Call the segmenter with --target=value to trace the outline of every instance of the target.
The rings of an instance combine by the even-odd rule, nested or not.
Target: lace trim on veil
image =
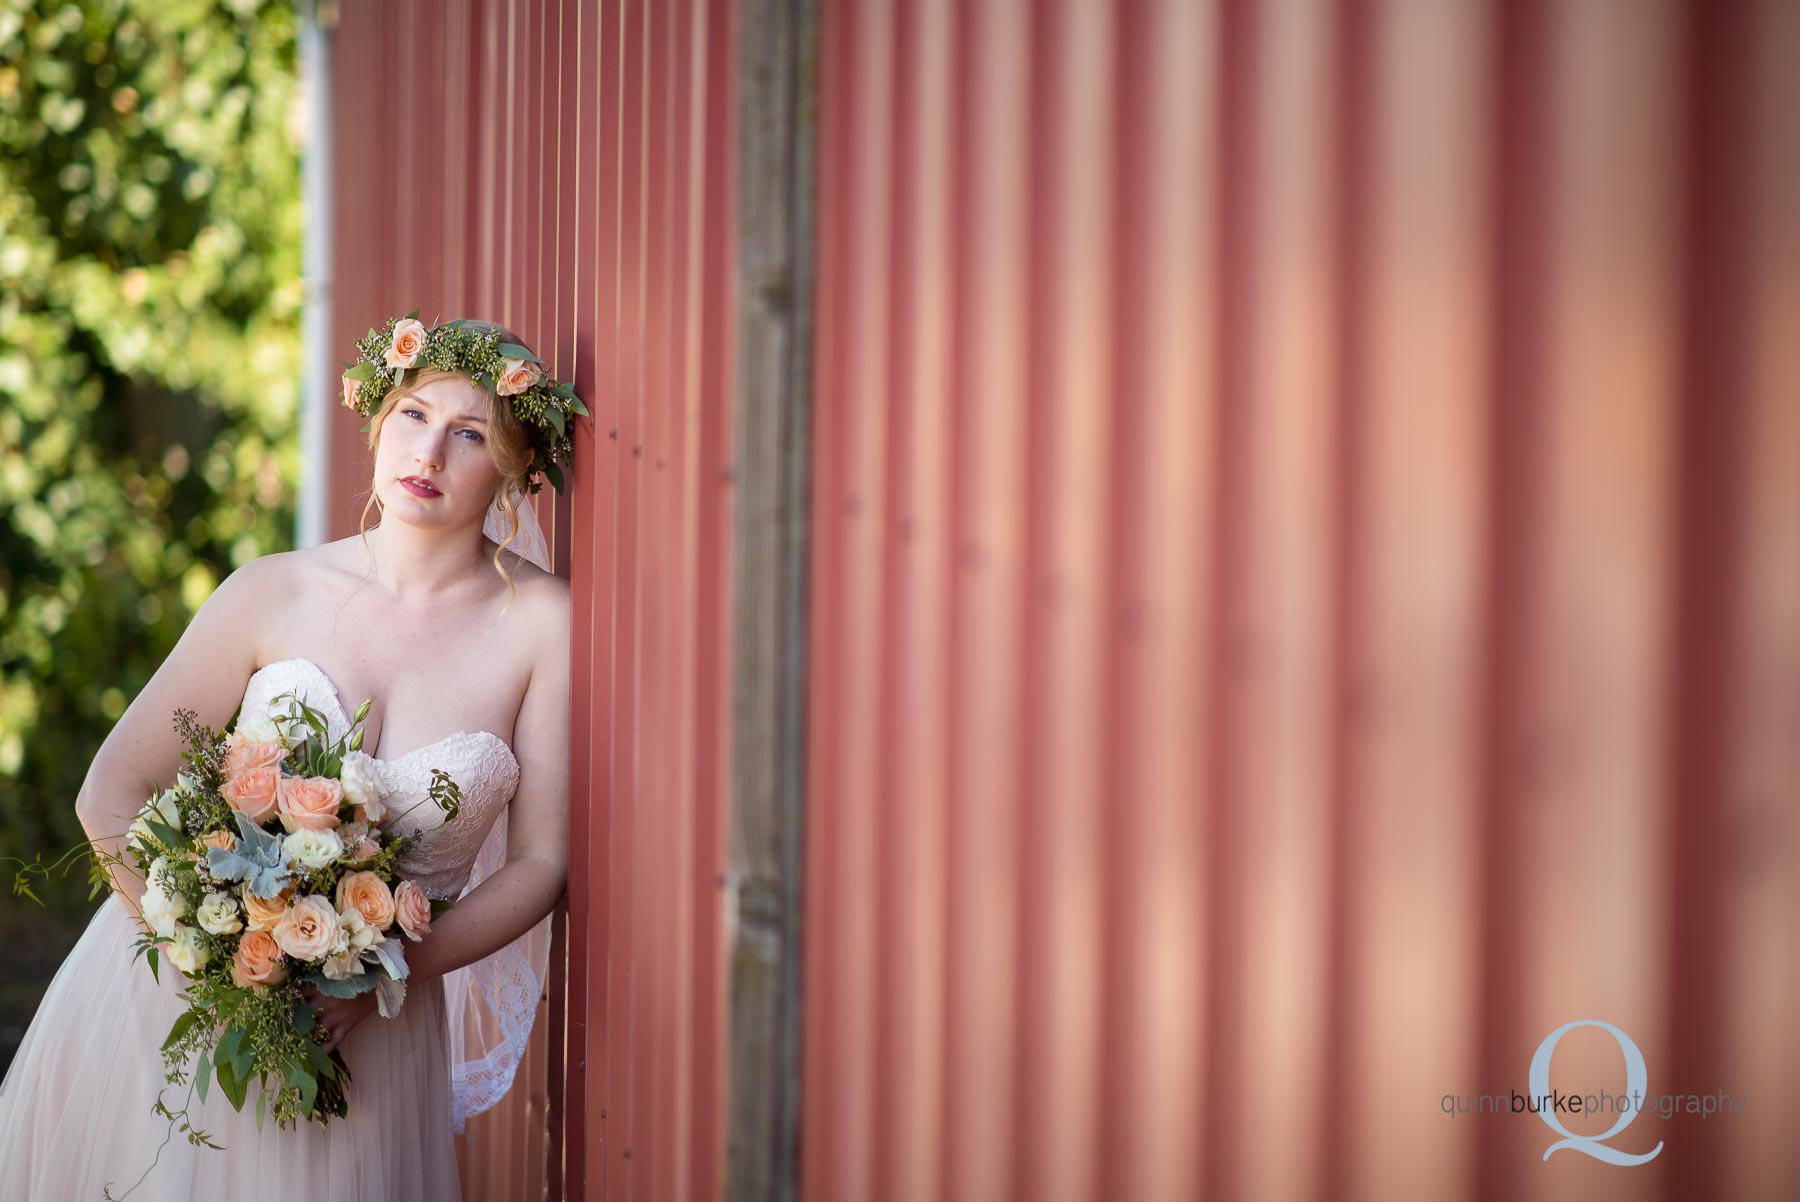
[[[467,1119],[494,1106],[511,1086],[528,1047],[532,1024],[546,985],[551,941],[551,916],[547,916],[525,934],[486,957],[444,976],[449,1032],[452,1127],[459,1134],[465,1131]],[[537,520],[535,507],[523,492],[515,489],[512,495],[520,529],[508,548],[543,570],[551,571],[547,541]],[[491,826],[459,899],[505,864],[509,810],[502,810]],[[485,516],[483,532],[495,542],[503,544],[511,523],[496,501]]]

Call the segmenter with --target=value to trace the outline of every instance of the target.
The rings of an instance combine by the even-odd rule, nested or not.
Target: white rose
[[[192,976],[210,960],[210,955],[198,931],[194,927],[183,926],[177,929],[167,948],[167,956],[183,973]]]
[[[369,822],[378,822],[385,814],[384,795],[378,763],[372,756],[359,750],[349,752],[344,756],[339,779],[345,798],[354,804],[362,807]]]
[[[201,928],[211,934],[220,935],[236,934],[244,928],[238,904],[230,894],[209,892],[196,911],[196,918]]]
[[[162,939],[172,939],[175,935],[177,920],[187,914],[187,901],[178,893],[171,895],[153,883],[145,892],[141,907],[142,920]]]
[[[311,830],[303,829],[284,837],[283,846],[289,860],[309,871],[316,871],[330,864],[343,852],[343,842],[334,830]]]

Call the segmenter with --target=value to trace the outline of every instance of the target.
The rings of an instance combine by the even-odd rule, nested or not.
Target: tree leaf
[[[160,985],[159,966],[159,955],[158,951],[154,946],[147,950],[146,958],[153,974],[153,978]]]
[[[541,365],[543,361],[526,348],[518,344],[502,342],[496,348],[497,352],[504,358],[520,359],[524,361]]]
[[[195,1089],[200,1102],[204,1104],[208,1093],[213,1069],[211,1059],[207,1053],[202,1050],[196,1062]]]

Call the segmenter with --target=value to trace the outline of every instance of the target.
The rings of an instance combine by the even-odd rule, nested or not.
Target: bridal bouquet
[[[256,1117],[259,1127],[270,1110],[282,1126],[346,1115],[348,1070],[340,1051],[323,1052],[324,1033],[302,990],[309,985],[329,996],[352,997],[373,989],[382,1016],[396,1015],[405,997],[405,941],[421,939],[448,903],[429,899],[415,881],[400,879],[395,866],[408,841],[394,833],[375,760],[360,750],[369,700],[357,708],[349,733],[334,741],[323,716],[290,691],[272,699],[265,713],[243,713],[227,736],[200,725],[191,711],[177,711],[176,724],[191,746],[174,786],[152,795],[129,830],[125,850],[148,881],[140,916],[148,929],[133,945],[155,975],[163,958],[184,973],[187,1008],[175,1021],[161,1049],[171,1085],[186,1085],[189,1061],[202,1103],[212,1081],[241,1112],[253,1079],[258,1082]],[[436,770],[427,799],[454,817],[461,790],[446,772]],[[190,1142],[216,1144],[184,1122]],[[174,1121],[179,1116],[158,1099],[156,1112]]]

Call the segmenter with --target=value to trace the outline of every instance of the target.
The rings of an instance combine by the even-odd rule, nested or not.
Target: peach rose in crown
[[[258,768],[272,767],[277,768],[285,757],[286,751],[279,741],[257,741],[250,738],[241,731],[234,730],[225,740],[224,774],[230,778]]]
[[[322,961],[329,953],[338,933],[339,924],[336,911],[326,897],[314,894],[303,897],[288,909],[271,933],[281,950],[295,959],[310,962]]]
[[[388,366],[396,368],[410,368],[415,364],[422,350],[427,331],[423,323],[416,319],[408,318],[396,322],[392,342],[385,354],[385,360]]]
[[[290,834],[303,830],[329,830],[339,826],[338,812],[343,800],[342,786],[330,777],[282,777],[277,788],[277,806],[282,826]]]
[[[241,938],[233,958],[232,975],[234,983],[240,987],[264,988],[285,981],[288,969],[281,961],[281,949],[274,937],[265,931],[253,929],[245,933]]]
[[[230,807],[243,813],[259,825],[276,813],[278,789],[282,781],[277,767],[258,767],[226,779],[221,790],[223,798]]]
[[[401,882],[394,892],[397,921],[406,937],[418,942],[430,929],[431,911],[429,898],[415,881],[407,880]]]
[[[243,890],[242,899],[248,925],[253,930],[272,931],[289,909],[289,903],[297,891],[298,883],[290,882],[273,898],[261,898],[252,893],[247,887]]]
[[[365,870],[350,873],[339,879],[335,899],[338,910],[354,908],[359,911],[366,922],[377,930],[384,931],[394,922],[396,911],[395,896],[375,872]]]
[[[537,383],[541,376],[541,371],[538,365],[522,359],[506,358],[503,362],[503,366],[496,390],[499,395],[516,395],[522,393]]]
[[[342,403],[346,408],[356,409],[360,400],[360,390],[362,382],[345,374],[341,377],[342,387]]]

